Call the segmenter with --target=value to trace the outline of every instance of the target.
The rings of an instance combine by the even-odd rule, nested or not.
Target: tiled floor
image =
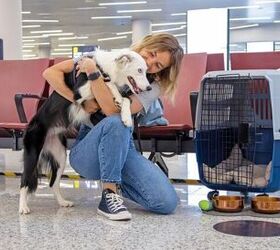
[[[203,214],[197,206],[198,201],[205,198],[209,190],[202,186],[174,185],[180,198],[180,204],[173,215],[164,216],[149,213],[133,202],[125,201],[134,218],[128,222],[114,222],[101,218],[96,212],[100,197],[100,187],[97,181],[81,181],[63,180],[61,184],[63,194],[66,198],[75,202],[75,208],[60,208],[57,204],[47,185],[47,179],[42,179],[37,194],[30,199],[31,214],[24,216],[18,215],[18,202],[19,178],[12,178],[0,177],[0,249],[65,249],[143,249],[216,249],[270,249],[280,249],[280,237],[258,238],[243,237],[223,234],[214,230],[213,225],[219,222],[242,219],[271,221],[280,223],[280,218],[260,218],[245,216],[236,216],[232,217],[222,216],[212,216]],[[197,172],[194,155],[185,155],[168,159],[171,178],[197,178]],[[10,152],[3,150],[0,153],[0,171],[10,170],[21,171],[20,152]],[[72,171],[68,167],[67,172]]]

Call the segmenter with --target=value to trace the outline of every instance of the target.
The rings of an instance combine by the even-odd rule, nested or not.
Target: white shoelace
[[[125,209],[127,208],[123,205],[123,201],[122,198],[117,194],[113,193],[110,193],[106,194],[106,199],[108,203],[109,208],[113,211],[111,212],[115,212],[121,209]]]

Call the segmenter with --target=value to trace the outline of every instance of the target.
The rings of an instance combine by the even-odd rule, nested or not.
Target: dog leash
[[[136,134],[138,144],[139,150],[139,151],[141,154],[142,156],[143,154],[143,153],[141,141],[141,136],[139,128],[139,122],[138,124],[137,114],[134,118],[134,130]]]

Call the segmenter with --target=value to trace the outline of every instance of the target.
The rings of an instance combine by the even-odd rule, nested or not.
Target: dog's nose
[[[153,87],[149,86],[145,89],[148,91],[152,90],[152,88]]]

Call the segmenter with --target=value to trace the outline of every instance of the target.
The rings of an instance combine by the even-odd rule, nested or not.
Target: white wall
[[[228,10],[220,8],[218,9],[207,9],[189,10],[187,13],[187,53],[197,53],[201,52],[214,53],[226,53],[227,45],[227,37],[228,27],[227,23],[228,17]]]

